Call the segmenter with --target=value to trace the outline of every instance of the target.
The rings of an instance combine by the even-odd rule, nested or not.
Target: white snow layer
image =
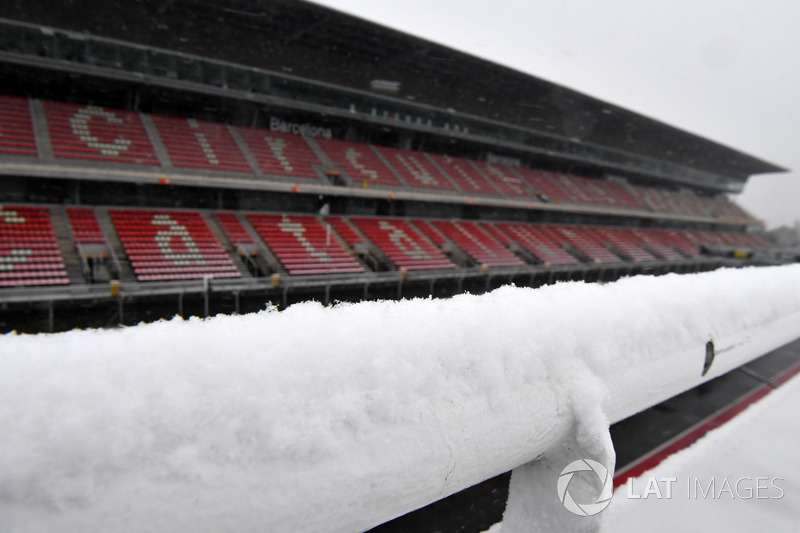
[[[761,531],[779,533],[797,533],[800,529],[800,456],[797,445],[800,440],[800,378],[796,377],[721,427],[709,433],[690,447],[670,457],[656,467],[617,489],[609,507],[604,511],[606,531],[667,533],[684,532],[726,532]]]
[[[694,275],[629,278],[608,285],[569,283],[535,289],[506,287],[482,296],[462,295],[450,299],[368,302],[326,308],[316,303],[295,305],[285,311],[187,321],[175,320],[110,331],[78,331],[49,335],[0,337],[0,531],[194,531],[359,531],[534,459],[575,427],[588,439],[611,423],[698,383],[707,341],[713,338],[720,353],[706,380],[800,336],[800,265],[782,267],[726,270]]]

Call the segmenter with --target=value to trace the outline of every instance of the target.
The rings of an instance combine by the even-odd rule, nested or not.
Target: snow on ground
[[[796,377],[724,425],[708,434],[688,448],[670,457],[653,469],[617,489],[610,505],[604,512],[606,530],[617,532],[730,532],[761,531],[775,533],[800,533],[800,455],[797,444],[800,440],[800,377]],[[667,498],[668,487],[672,497]]]
[[[785,336],[800,334],[800,265],[783,267],[719,271],[696,275],[631,278],[607,285],[566,283],[534,290],[508,287],[483,296],[462,295],[451,299],[372,302],[326,308],[316,303],[298,304],[285,311],[188,321],[176,320],[110,331],[75,331],[51,335],[0,337],[0,528],[1,532],[54,531],[359,531],[529,461],[563,437],[575,420],[588,434],[698,382],[704,344],[711,337],[723,347],[707,379],[753,356],[748,335],[771,328]],[[641,368],[655,377],[638,379]]]
[[[774,533],[797,533],[800,529],[800,454],[796,445],[800,440],[800,377],[796,377],[721,427],[710,432],[689,447],[674,454],[654,468],[617,489],[610,505],[603,513],[605,531],[621,533],[730,532],[768,531]],[[491,527],[486,533],[502,533],[502,522]]]

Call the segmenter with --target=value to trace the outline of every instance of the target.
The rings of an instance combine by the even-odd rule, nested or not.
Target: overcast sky
[[[800,2],[793,0],[672,0],[665,2],[634,0],[409,0],[390,2],[371,0],[315,0],[320,3],[499,63],[574,89],[700,135],[792,170],[788,173],[754,176],[737,200],[771,228],[800,219]]]

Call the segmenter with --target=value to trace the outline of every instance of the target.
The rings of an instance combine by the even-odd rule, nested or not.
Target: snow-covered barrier
[[[482,296],[463,295],[451,299],[372,302],[326,308],[314,303],[296,305],[285,311],[205,320],[171,321],[111,331],[75,331],[62,334],[0,337],[0,531],[360,531],[535,459],[573,433],[587,446],[612,423],[800,337],[800,265],[626,279],[609,285],[568,283],[536,289],[504,288]],[[714,342],[716,357],[707,374],[702,376],[708,341]]]

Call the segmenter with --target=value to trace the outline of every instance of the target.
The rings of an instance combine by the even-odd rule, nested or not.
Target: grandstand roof
[[[519,126],[580,145],[597,145],[723,176],[734,182],[743,182],[752,174],[781,171],[781,167],[541,79],[317,5],[291,0],[142,0],[137,2],[85,0],[55,5],[45,0],[10,0],[0,4],[0,17],[87,33],[275,71],[365,91],[372,91],[393,98]]]

